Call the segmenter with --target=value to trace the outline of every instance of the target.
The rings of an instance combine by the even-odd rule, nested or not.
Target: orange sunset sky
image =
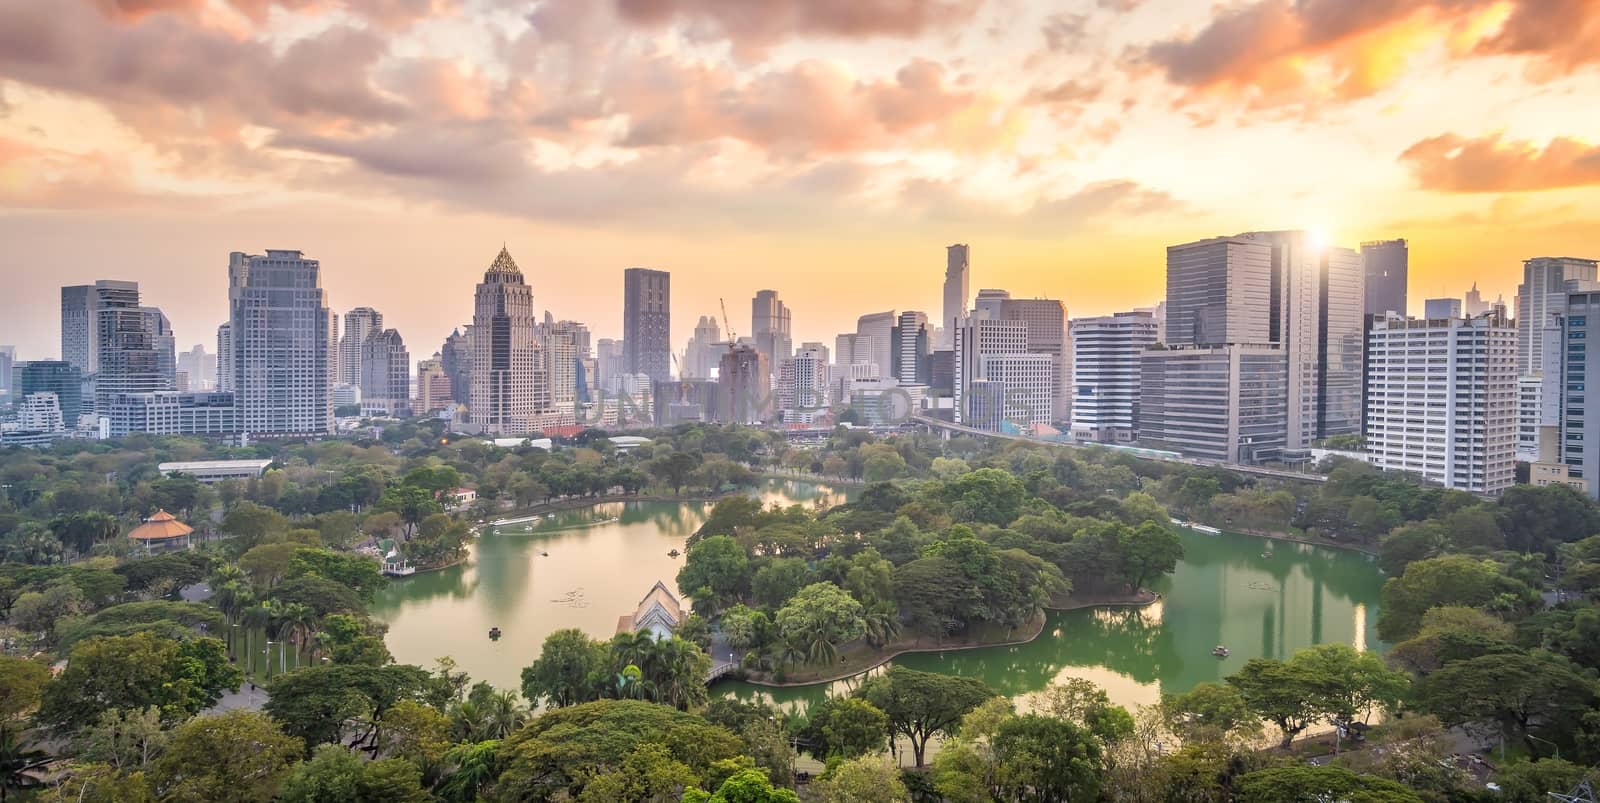
[[[1153,303],[1163,295],[1165,245],[1257,228],[1312,228],[1345,245],[1391,236],[1411,239],[1411,305],[1479,283],[1487,298],[1514,295],[1522,258],[1541,255],[1600,257],[1600,0],[428,0],[0,0],[0,339],[27,360],[59,353],[59,286],[102,278],[135,280],[172,319],[180,348],[207,343],[226,314],[226,253],[296,247],[321,260],[333,309],[376,306],[420,359],[472,313],[472,288],[504,241],[533,285],[536,307],[589,323],[598,337],[621,335],[622,268],[640,265],[672,271],[674,346],[725,297],[736,332],[748,332],[750,295],[773,287],[793,310],[795,340],[831,339],[866,311],[938,308],[946,243],[972,244],[974,285],[1062,298],[1075,318]]]

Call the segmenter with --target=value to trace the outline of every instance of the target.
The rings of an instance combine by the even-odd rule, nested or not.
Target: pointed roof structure
[[[489,274],[514,274],[520,276],[521,271],[503,243],[502,249],[492,263],[487,272]]]
[[[192,528],[179,521],[169,513],[159,509],[147,519],[144,523],[129,532],[126,537],[138,541],[157,541],[175,538],[187,535],[193,532]]]
[[[670,637],[672,633],[682,621],[684,616],[679,600],[665,585],[663,581],[658,581],[642,599],[634,613],[620,617],[619,621],[618,632],[622,633],[649,630],[658,638]]]

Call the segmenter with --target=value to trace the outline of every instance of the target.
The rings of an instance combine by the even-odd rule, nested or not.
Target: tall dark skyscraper
[[[64,361],[32,361],[18,364],[15,369],[16,377],[15,398],[20,400],[33,393],[52,393],[56,395],[63,420],[68,428],[76,427],[80,413],[84,413],[82,393],[82,374],[77,365]]]
[[[1364,315],[1380,315],[1392,311],[1402,315],[1407,315],[1408,243],[1403,239],[1364,242],[1361,246],[1361,257],[1365,279],[1365,292]]]
[[[654,381],[669,381],[671,376],[670,313],[670,276],[669,272],[643,268],[628,268],[624,275],[624,355],[626,372],[636,374],[646,374]]]
[[[333,431],[331,366],[332,316],[320,279],[320,263],[297,250],[268,249],[264,256],[233,252],[229,260],[230,346],[234,391],[241,428],[248,433],[319,435]]]

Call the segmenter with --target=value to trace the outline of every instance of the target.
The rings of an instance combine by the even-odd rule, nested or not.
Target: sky
[[[974,286],[1062,299],[1073,317],[1121,311],[1161,300],[1166,245],[1254,229],[1307,228],[1343,245],[1401,236],[1411,240],[1410,302],[1464,293],[1475,280],[1487,298],[1514,296],[1522,259],[1544,255],[1600,257],[1600,0],[508,0],[0,0],[0,339],[27,360],[59,354],[59,286],[103,279],[134,279],[173,322],[179,348],[208,344],[225,315],[228,252],[298,249],[320,260],[332,308],[377,307],[420,359],[472,315],[473,287],[504,244],[522,267],[541,311],[589,323],[596,337],[621,336],[622,269],[640,265],[672,271],[674,346],[725,299],[734,332],[749,332],[751,295],[774,288],[792,309],[795,342],[832,339],[868,311],[939,310],[946,244],[971,244]]]

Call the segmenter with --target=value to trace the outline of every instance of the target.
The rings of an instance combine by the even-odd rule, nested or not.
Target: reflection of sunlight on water
[[[1160,701],[1161,689],[1159,682],[1143,683],[1127,675],[1119,673],[1102,666],[1067,666],[1055,675],[1050,684],[1059,684],[1073,678],[1081,678],[1089,681],[1106,692],[1110,699],[1132,712],[1137,706],[1154,704]],[[1036,709],[1036,692],[1023,695],[1015,700],[1018,713],[1030,713]]]
[[[1364,603],[1358,603],[1353,606],[1354,628],[1354,636],[1353,647],[1358,651],[1367,651],[1366,634],[1366,607]]]

